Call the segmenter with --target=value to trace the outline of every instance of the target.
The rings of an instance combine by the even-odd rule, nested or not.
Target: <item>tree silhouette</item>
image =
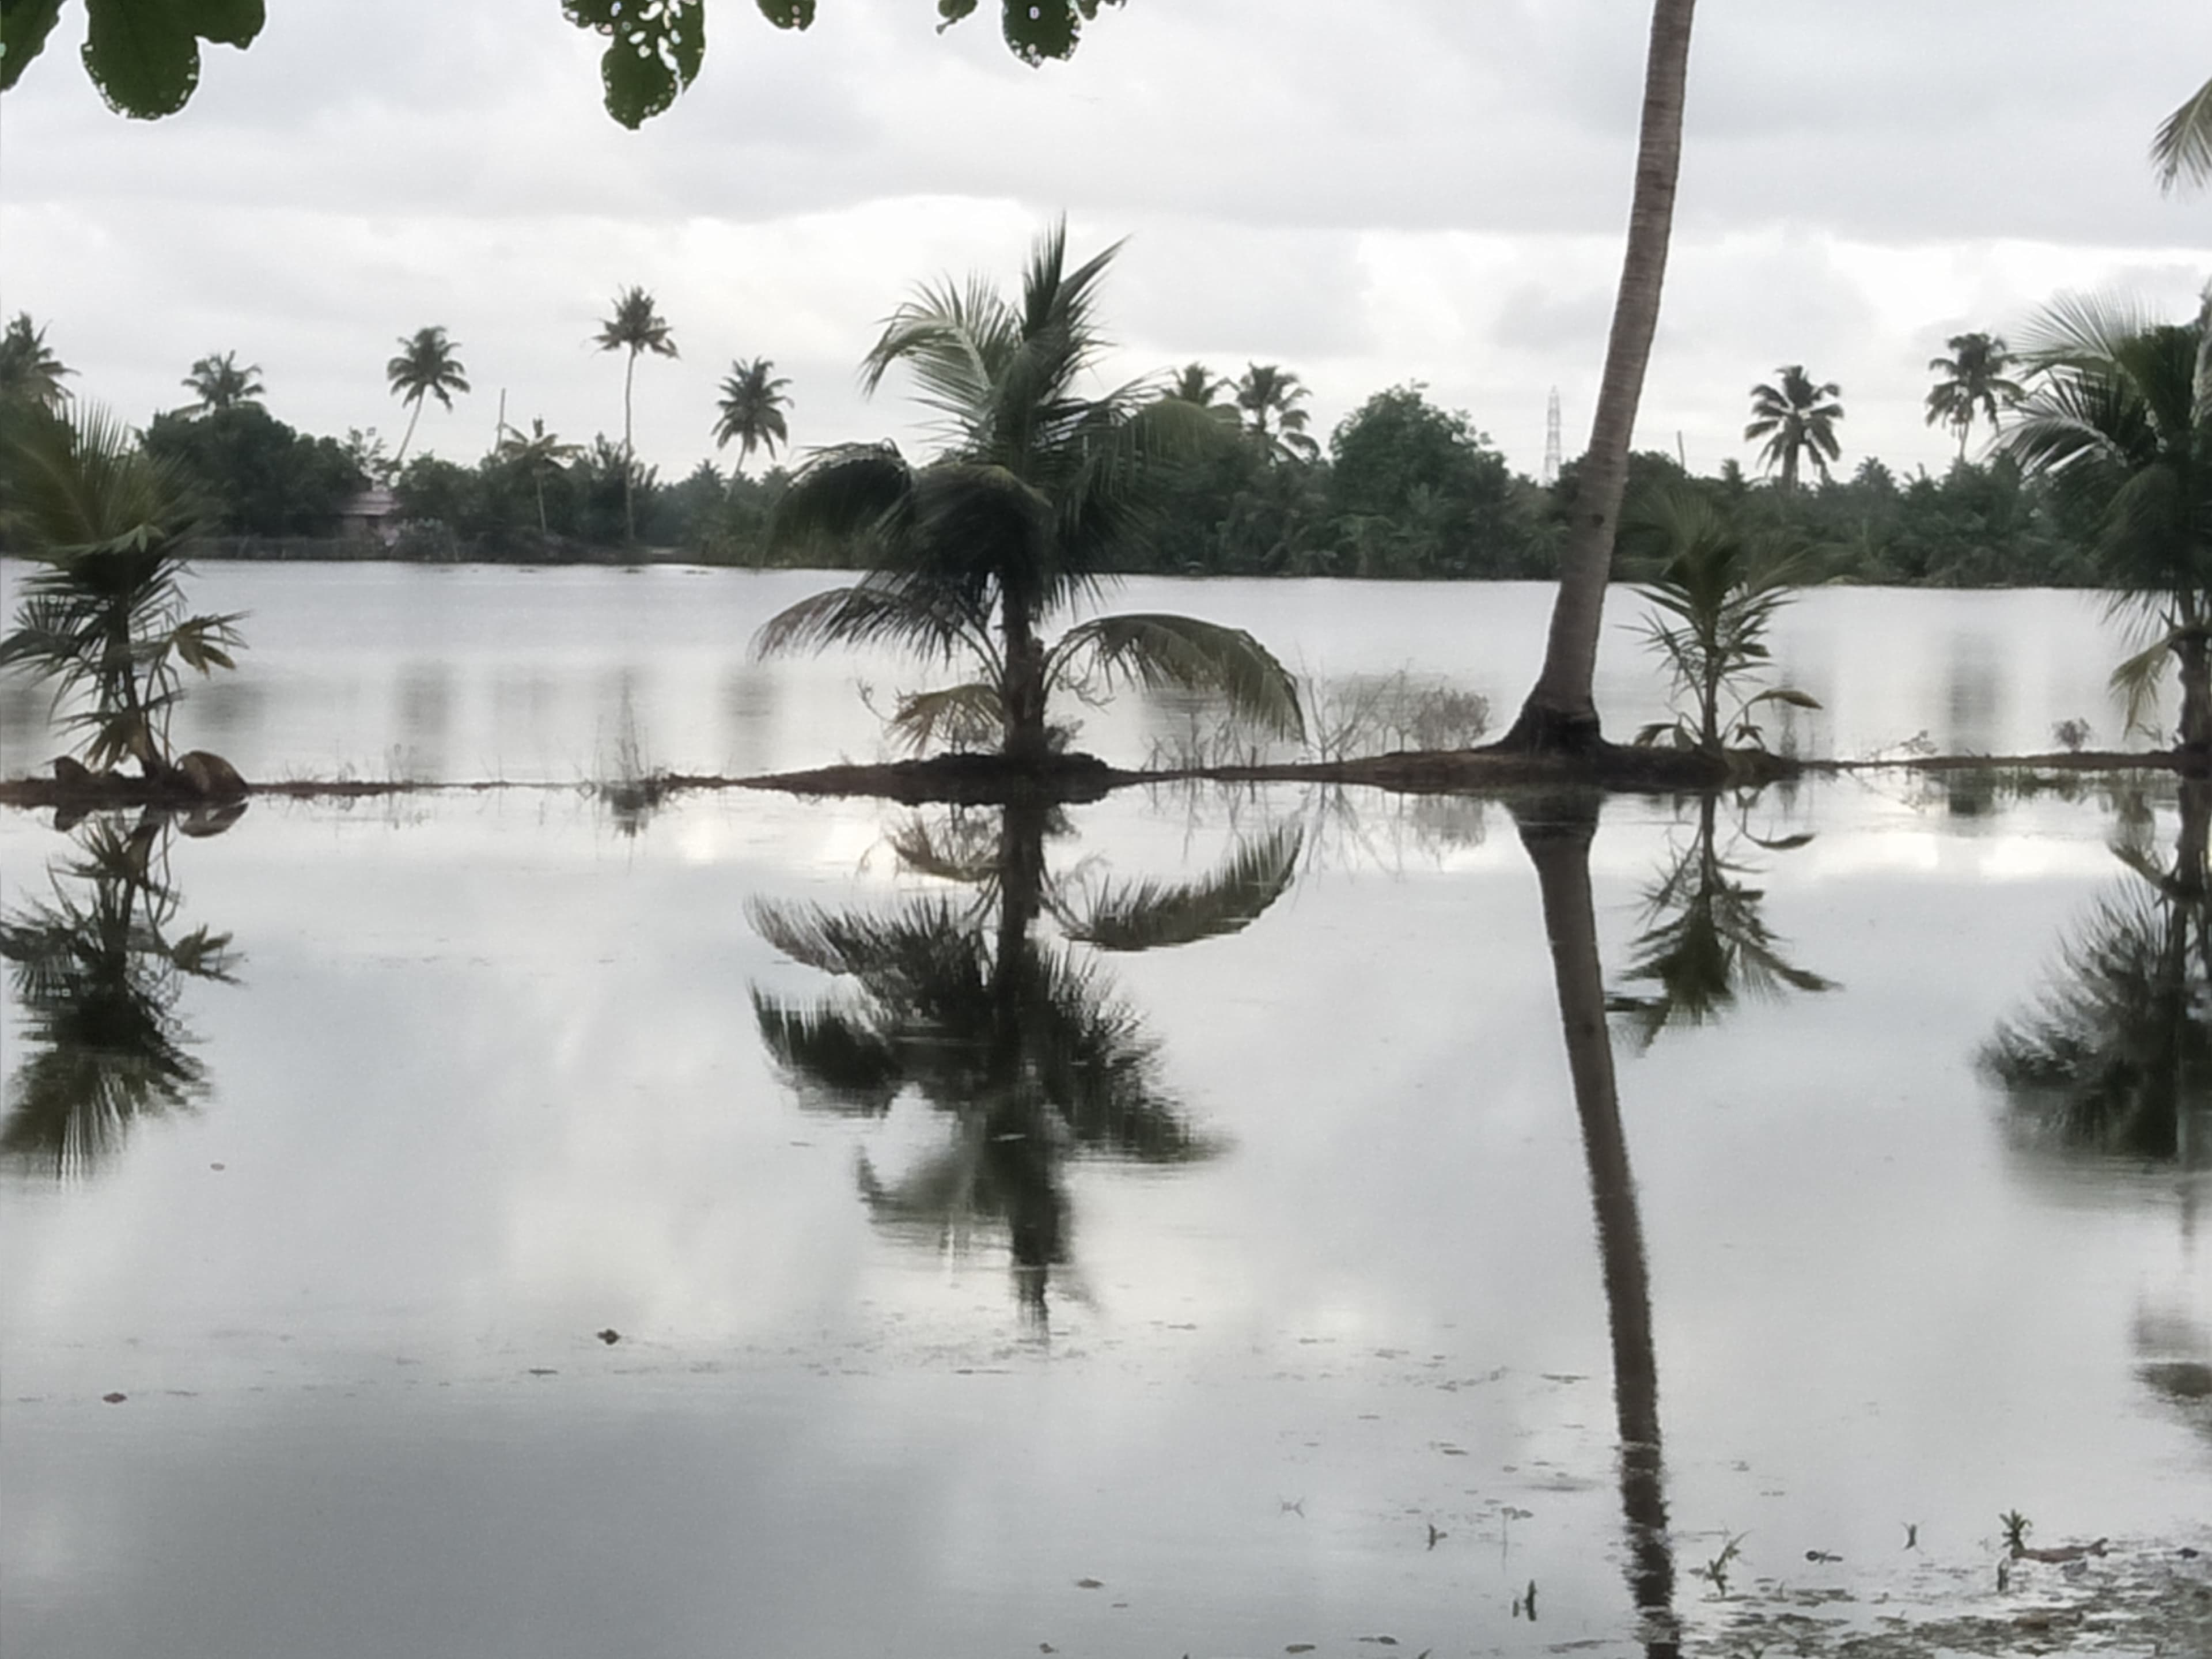
[[[24,1052],[10,1081],[0,1154],[61,1176],[88,1174],[118,1150],[138,1120],[192,1109],[208,1091],[208,1074],[175,1008],[188,978],[231,982],[237,961],[228,934],[215,935],[205,926],[172,936],[181,899],[166,878],[169,820],[149,813],[127,831],[106,818],[88,819],[78,833],[75,856],[52,872],[53,898],[19,905],[0,918],[0,957],[7,963],[23,1021]]]
[[[1044,842],[1060,826],[1052,809],[1021,805],[991,813],[956,811],[935,824],[917,820],[892,838],[902,866],[945,881],[954,893],[911,902],[889,915],[756,904],[748,912],[757,931],[787,957],[837,977],[841,994],[802,1006],[753,991],[755,1018],[769,1051],[807,1107],[877,1117],[909,1090],[951,1121],[951,1138],[909,1173],[887,1182],[863,1158],[860,1191],[877,1219],[960,1250],[988,1229],[1005,1229],[1018,1298],[1029,1316],[1043,1322],[1051,1272],[1070,1260],[1070,1220],[1062,1168],[1072,1155],[1174,1165],[1209,1157],[1214,1145],[1194,1130],[1162,1076],[1158,1048],[1137,1013],[1116,998],[1095,953],[1173,946],[1241,930],[1285,891],[1295,874],[1298,836],[1283,830],[1243,848],[1214,874],[1190,884],[1054,881],[1045,870]],[[1036,937],[1048,915],[1063,942]]]

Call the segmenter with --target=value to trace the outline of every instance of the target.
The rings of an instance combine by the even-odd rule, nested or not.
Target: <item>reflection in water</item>
[[[2186,781],[2181,787],[2179,836],[2170,862],[2130,836],[2113,848],[2137,878],[2121,892],[2098,902],[2064,946],[2046,988],[2033,1008],[2004,1024],[1980,1051],[1980,1066],[2009,1094],[2024,1125],[2066,1147],[2179,1162],[2191,1170],[2212,1165],[2212,894],[2207,881],[2207,826],[2212,820],[2212,784]]]
[[[1616,992],[1608,1005],[1642,1051],[1668,1026],[1698,1026],[1718,1021],[1734,1007],[1739,993],[1773,1000],[1792,990],[1815,993],[1834,988],[1834,982],[1785,961],[1762,915],[1764,890],[1748,884],[1759,868],[1737,856],[1737,845],[1746,842],[1771,853],[1792,850],[1811,841],[1809,833],[1764,841],[1745,828],[1741,807],[1728,847],[1717,844],[1717,796],[1701,797],[1693,840],[1677,854],[1644,894],[1643,927],[1624,979],[1657,987],[1651,993]]]
[[[29,1049],[11,1079],[0,1152],[21,1163],[50,1166],[57,1177],[88,1171],[119,1147],[134,1120],[190,1108],[208,1092],[206,1068],[188,1049],[193,1039],[174,1011],[186,978],[232,981],[235,959],[228,934],[213,934],[204,926],[173,939],[168,932],[181,903],[168,878],[169,818],[149,812],[127,830],[110,818],[91,818],[76,831],[75,856],[51,868],[54,899],[16,907],[0,918],[0,955],[9,965]]]
[[[1271,905],[1292,880],[1300,841],[1294,831],[1279,830],[1243,848],[1211,878],[1189,884],[1048,879],[1042,850],[1047,836],[1066,828],[1051,808],[1017,805],[995,814],[955,811],[936,823],[913,823],[891,840],[907,867],[974,890],[971,898],[921,900],[889,916],[754,904],[750,914],[759,933],[790,958],[848,981],[845,994],[811,1006],[792,1006],[755,990],[756,1020],[769,1051],[808,1105],[878,1116],[909,1089],[953,1121],[951,1137],[910,1172],[886,1182],[864,1158],[859,1182],[872,1214],[889,1223],[925,1225],[941,1245],[964,1249],[979,1225],[1004,1225],[1023,1307],[1042,1326],[1050,1272],[1071,1259],[1064,1164],[1077,1151],[1161,1164],[1193,1161],[1211,1152],[1162,1081],[1156,1044],[1098,968],[1068,945],[1127,951],[1175,945],[1239,930]],[[1069,944],[1041,943],[1036,930],[1048,911]]]
[[[1613,1371],[1622,1506],[1628,1537],[1630,1589],[1643,1620],[1643,1639],[1649,1659],[1673,1659],[1681,1650],[1674,1607],[1674,1569],[1668,1528],[1650,1284],[1636,1191],[1621,1121],[1589,871],[1589,852],[1597,818],[1595,799],[1573,795],[1515,805],[1516,823],[1537,874],[1596,1224]]]

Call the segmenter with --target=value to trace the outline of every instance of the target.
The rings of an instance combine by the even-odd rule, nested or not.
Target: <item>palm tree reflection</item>
[[[1595,798],[1577,793],[1514,804],[1515,822],[1537,874],[1572,1086],[1583,1136],[1601,1260],[1613,1371],[1622,1508],[1629,1546],[1627,1573],[1649,1659],[1674,1659],[1680,1650],[1674,1606],[1674,1570],[1666,1511],[1650,1291],[1637,1195],[1620,1115],[1589,871],[1589,851],[1598,815]]]
[[[1179,945],[1242,929],[1285,892],[1295,874],[1299,836],[1281,829],[1239,850],[1220,870],[1191,884],[1048,878],[1043,843],[1066,826],[1052,808],[1020,805],[911,823],[890,839],[904,866],[971,890],[912,902],[889,916],[755,903],[750,913],[758,932],[787,957],[847,981],[840,994],[795,1006],[754,990],[756,1018],[769,1051],[809,1106],[879,1117],[908,1090],[951,1120],[951,1135],[915,1168],[886,1182],[864,1156],[858,1182],[872,1214],[890,1225],[925,1228],[943,1247],[965,1249],[981,1228],[1005,1227],[1022,1306],[1042,1326],[1051,1272],[1071,1259],[1065,1164],[1079,1153],[1160,1165],[1194,1162],[1212,1152],[1163,1081],[1157,1045],[1094,960],[1075,950],[1133,951]],[[1039,921],[1048,913],[1062,942],[1039,940]]]
[[[1792,851],[1811,841],[1809,834],[1762,840],[1739,821],[1727,847],[1717,839],[1717,795],[1701,797],[1694,835],[1644,894],[1644,927],[1625,980],[1656,986],[1650,993],[1616,992],[1609,1004],[1641,1052],[1668,1026],[1702,1026],[1726,1017],[1741,993],[1771,1001],[1795,991],[1816,993],[1835,988],[1834,981],[1788,963],[1762,915],[1764,890],[1750,884],[1759,868],[1737,854],[1742,842],[1768,852]]]
[[[7,961],[22,1018],[27,1053],[9,1082],[7,1116],[0,1127],[0,1153],[22,1163],[50,1166],[56,1177],[88,1171],[122,1146],[134,1121],[190,1109],[209,1091],[206,1066],[189,1051],[194,1039],[175,1012],[186,979],[232,982],[236,960],[228,936],[204,927],[172,937],[180,898],[167,875],[168,817],[149,813],[128,830],[106,817],[84,820],[76,836],[76,856],[52,867],[53,898],[16,906],[0,918],[0,957]]]
[[[2187,781],[2181,785],[2179,833],[2173,858],[2163,860],[2139,839],[2124,837],[2113,849],[2138,880],[2097,902],[2065,945],[2047,987],[2033,1006],[2002,1025],[1979,1052],[1979,1065],[2010,1097],[2023,1125],[2063,1146],[2203,1167],[2212,1163],[2212,887],[2207,882],[2207,825],[2212,822],[2212,784]]]

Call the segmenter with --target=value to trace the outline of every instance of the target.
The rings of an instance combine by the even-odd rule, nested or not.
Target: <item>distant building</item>
[[[381,484],[374,484],[355,495],[342,509],[338,519],[341,536],[371,538],[387,548],[398,541],[399,518],[392,489]]]

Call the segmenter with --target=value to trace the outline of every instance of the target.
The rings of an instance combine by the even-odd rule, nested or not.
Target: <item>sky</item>
[[[247,52],[211,46],[187,110],[153,124],[111,114],[76,60],[81,7],[0,104],[0,311],[30,313],[86,396],[137,422],[191,400],[179,384],[194,359],[225,349],[260,368],[272,413],[318,434],[375,427],[393,444],[406,422],[383,372],[401,337],[434,323],[457,340],[473,392],[423,414],[415,447],[470,461],[492,444],[500,416],[575,440],[622,433],[623,359],[592,343],[620,289],[653,293],[682,355],[636,366],[635,446],[670,480],[713,456],[717,388],[736,357],[768,356],[788,381],[796,447],[890,437],[924,454],[930,437],[900,380],[865,398],[856,367],[890,312],[921,281],[980,273],[1012,289],[1030,239],[1061,213],[1078,254],[1127,238],[1103,294],[1115,383],[1200,361],[1224,376],[1272,362],[1300,376],[1321,437],[1379,389],[1416,380],[1534,475],[1556,388],[1567,458],[1586,440],[1626,218],[1649,8],[1620,0],[1133,0],[1092,23],[1073,61],[1027,68],[1005,51],[990,8],[940,35],[928,0],[824,0],[811,31],[778,33],[739,0],[711,4],[704,70],[673,110],[629,133],[600,109],[597,40],[564,22],[557,0],[269,0],[268,26]],[[1794,362],[1842,389],[1844,459],[1942,469],[1955,441],[1923,422],[1928,361],[1968,329],[2019,336],[2038,307],[2063,290],[2113,290],[2179,319],[2212,272],[2212,191],[2160,193],[2145,157],[2156,123],[2212,74],[2212,8],[2197,0],[1707,0],[1696,19],[1673,259],[1636,441],[1705,471],[1756,456],[1741,435],[1751,386]]]

